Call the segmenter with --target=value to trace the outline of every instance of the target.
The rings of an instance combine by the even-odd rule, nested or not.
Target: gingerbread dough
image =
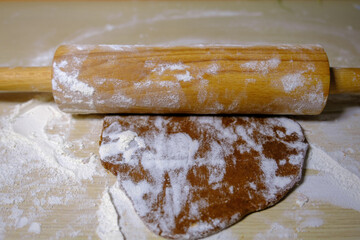
[[[100,155],[103,166],[117,176],[121,187],[130,199],[137,213],[150,230],[163,237],[174,239],[190,239],[204,237],[221,230],[237,222],[247,214],[267,208],[282,199],[301,178],[303,163],[308,146],[300,126],[292,120],[285,118],[218,117],[198,116],[180,116],[176,117],[156,116],[112,116],[105,118],[100,147]]]

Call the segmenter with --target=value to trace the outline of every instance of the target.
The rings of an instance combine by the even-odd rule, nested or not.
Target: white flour
[[[35,222],[31,223],[31,224],[28,230],[29,233],[40,234],[41,230],[41,224],[36,222]]]
[[[285,240],[293,239],[297,239],[297,235],[298,236],[292,229],[284,227],[284,226],[276,222],[274,222],[273,224],[272,222],[270,229],[267,230],[267,231],[259,233],[255,235],[254,240],[268,240],[287,239]]]
[[[58,94],[54,94],[54,100],[61,103],[64,101],[68,101],[72,103],[74,109],[81,108],[78,106],[86,105],[89,112],[95,112],[94,97],[95,89],[87,83],[79,79],[80,70],[86,57],[79,57],[75,56],[68,60],[63,60],[58,63],[54,61],[53,64],[53,72],[52,85],[54,93],[57,92],[62,93],[62,98],[65,100],[60,100]],[[70,108],[70,112],[77,112],[71,109]]]
[[[281,80],[285,92],[289,92],[293,91],[298,87],[299,87],[303,86],[306,80],[305,77],[303,77],[301,73],[296,73],[292,74],[289,74],[283,77]]]
[[[251,61],[240,65],[242,67],[247,70],[250,70],[262,73],[264,75],[266,75],[270,70],[275,69],[276,69],[281,62],[282,61],[278,58],[272,58],[272,59],[261,61]]]
[[[102,176],[105,172],[99,165],[98,156],[86,149],[86,145],[98,143],[90,139],[88,134],[77,139],[70,139],[77,121],[69,115],[61,112],[47,95],[39,95],[28,101],[7,110],[6,114],[2,114],[0,118],[0,153],[1,157],[0,178],[0,204],[3,216],[8,218],[0,222],[0,235],[7,236],[7,231],[11,232],[17,229],[22,231],[22,237],[32,236],[32,234],[41,234],[41,228],[54,224],[45,220],[58,208],[79,203],[83,206],[95,206],[96,199],[92,199],[87,195],[85,182],[93,181],[93,176]],[[59,225],[58,232],[52,237],[56,238],[77,235],[81,236],[81,225],[97,221],[94,217],[88,214],[82,214],[78,219],[68,220],[65,226]],[[81,150],[84,156],[80,157],[73,154],[76,149]],[[97,123],[93,122],[89,127],[94,129]],[[58,221],[54,217],[52,221]]]
[[[254,240],[271,240],[284,239],[288,240],[293,239],[299,239],[300,232],[306,232],[313,228],[322,226],[324,222],[320,216],[324,214],[322,212],[315,210],[310,211],[301,209],[301,210],[290,211],[286,211],[283,215],[287,222],[281,223],[277,222],[273,222],[269,224],[271,226],[267,230],[260,232],[255,235]],[[296,226],[295,228],[287,226],[290,220]]]
[[[262,240],[275,239],[273,240],[282,239],[302,239],[301,237],[302,233],[310,231],[314,228],[320,227],[324,224],[324,220],[321,218],[325,215],[322,211],[316,210],[309,210],[305,209],[293,208],[294,209],[284,211],[281,217],[276,219],[266,219],[265,222],[269,225],[267,230],[260,231],[254,236],[254,240]]]
[[[115,239],[122,240],[124,239],[123,235],[120,230],[119,223],[119,218],[116,211],[112,198],[110,194],[109,189],[106,189],[103,194],[102,196],[101,203],[97,212],[98,224],[96,231],[97,235],[102,239]]]
[[[55,50],[54,46],[65,42],[72,43],[127,43],[184,45],[202,43],[252,43],[275,42],[279,39],[293,43],[321,42],[329,54],[329,59],[333,66],[356,67],[359,63],[359,31],[356,24],[356,19],[344,18],[347,23],[354,26],[346,26],[335,18],[330,18],[332,10],[341,11],[330,2],[323,5],[324,11],[316,14],[317,7],[311,9],[305,4],[297,9],[295,1],[295,6],[287,3],[292,8],[294,17],[290,18],[286,9],[270,7],[263,10],[246,7],[242,10],[236,10],[229,7],[218,9],[214,6],[203,7],[199,11],[191,7],[180,8],[176,4],[168,9],[158,11],[156,7],[150,8],[144,16],[133,7],[130,12],[119,12],[119,8],[107,9],[99,9],[99,23],[95,25],[85,14],[83,21],[72,22],[74,18],[63,18],[60,11],[54,11],[57,6],[42,6],[43,12],[34,20],[42,31],[35,34],[29,34],[22,39],[4,41],[3,50],[17,47],[22,51],[5,51],[0,66],[49,66]],[[67,139],[72,132],[71,127],[78,121],[58,111],[53,103],[35,100],[22,104],[12,104],[1,113],[0,120],[0,205],[2,213],[0,217],[0,239],[5,238],[9,232],[21,231],[26,233],[33,222],[41,222],[40,235],[45,227],[61,226],[61,222],[46,222],[45,217],[53,214],[55,208],[59,205],[64,209],[69,204],[80,201],[95,210],[94,200],[84,201],[79,199],[85,195],[84,181],[92,180],[96,169],[99,173],[103,169],[97,165],[98,158],[86,149],[86,145],[98,141],[97,137],[85,137],[71,141]],[[360,176],[358,156],[358,141],[348,140],[337,135],[331,144],[342,142],[341,149],[337,148],[327,155],[319,148],[312,151],[312,158],[308,160],[310,167],[320,171],[314,175],[306,176],[304,182],[294,193],[305,192],[296,201],[298,205],[306,208],[307,204],[327,202],[344,207],[359,208],[355,201],[359,199],[348,191],[355,188],[346,183],[347,177],[359,183],[349,172]],[[84,216],[79,218],[72,220],[55,234],[53,238],[68,238],[72,236],[82,236],[83,227],[87,221],[95,227],[100,217]],[[306,131],[318,131],[322,130],[330,135],[339,132],[338,127],[348,128],[352,131],[358,129],[356,123],[359,116],[350,111],[354,119],[351,123],[333,122],[316,123],[312,126],[302,123]],[[296,230],[276,222],[271,222],[268,230],[259,234],[267,239],[290,238],[297,235]],[[11,24],[20,21],[26,26],[28,9],[18,6],[18,10],[10,10],[11,18],[4,17],[2,23]],[[199,23],[181,31],[172,31],[173,34],[161,35],[159,29],[188,21],[193,18]],[[49,39],[44,32],[54,33],[53,25],[44,20],[49,13],[53,19],[60,19],[64,25],[71,23],[75,26],[66,31],[60,29]],[[215,239],[235,239],[230,228],[210,238]],[[124,213],[133,216],[130,205],[117,204],[121,217],[125,220]],[[333,185],[336,193],[340,193],[340,188],[345,186],[344,190],[351,198],[346,200],[339,195],[331,195],[335,200],[329,199]],[[306,220],[303,225],[320,226],[319,213],[316,220]],[[349,12],[349,5],[356,11],[360,10],[360,4],[349,3],[343,5],[345,10]],[[53,134],[40,130],[47,125],[57,127]],[[81,149],[85,156],[77,157],[73,155],[73,149]],[[117,222],[118,217],[113,210],[107,217]],[[78,14],[83,7],[75,4],[73,14]],[[58,182],[64,183],[67,191],[62,191]],[[108,191],[104,191],[102,204],[110,199],[105,197]],[[138,235],[147,230],[139,226],[137,230]],[[199,100],[204,99],[206,94],[199,92]],[[342,172],[346,176],[344,181],[338,178]],[[316,158],[320,161],[318,166],[312,165]],[[22,238],[35,238],[30,233]],[[217,24],[221,24],[222,28],[219,35]],[[134,220],[134,226],[143,224]],[[123,193],[114,187],[113,192]],[[274,28],[278,36],[274,40]],[[130,102],[120,95],[116,97]],[[321,186],[311,184],[316,183],[320,180]],[[323,187],[321,192],[316,193],[319,187]],[[123,229],[132,229],[129,224]],[[128,201],[123,195],[121,201]],[[340,163],[338,170],[335,160]],[[240,35],[235,29],[245,33]],[[263,38],[259,42],[259,32]],[[319,143],[318,138],[311,142]],[[105,210],[100,206],[99,213]],[[105,24],[101,17],[108,20]],[[40,173],[40,177],[32,175]],[[177,103],[175,98],[171,103]],[[134,16],[127,16],[132,12]],[[323,163],[330,162],[330,166]]]
[[[78,77],[82,63],[83,60],[82,60],[78,58],[73,58],[77,60],[78,61],[74,61],[71,65],[66,61],[64,60],[58,64],[57,65],[55,61],[53,65],[54,77],[53,84],[55,85],[54,88],[56,88],[56,84],[58,80],[61,84],[67,85],[66,86],[72,91],[77,92],[86,96],[92,96],[95,90],[87,84],[78,80]],[[72,70],[68,74],[61,69],[65,68],[66,67],[70,67]]]
[[[343,167],[336,161],[319,148],[312,146],[309,155],[307,166],[308,169],[313,169],[319,171],[316,175],[305,175],[304,182],[295,190],[301,193],[308,197],[310,201],[326,202],[343,208],[355,209],[354,210],[360,211],[360,178],[356,175]]]

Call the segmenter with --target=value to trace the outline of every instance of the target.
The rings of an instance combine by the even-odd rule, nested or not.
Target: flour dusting
[[[264,75],[268,74],[270,70],[276,69],[281,62],[282,61],[278,58],[271,58],[273,59],[258,61],[252,61],[245,63],[241,64],[241,67],[246,69],[254,71],[259,72]]]
[[[297,88],[303,86],[305,82],[305,77],[301,74],[303,73],[295,73],[293,74],[289,74],[281,78],[282,85],[285,92],[291,92],[295,90]]]
[[[86,96],[92,96],[95,90],[91,87],[88,84],[78,80],[79,73],[81,68],[81,62],[83,61],[78,58],[74,58],[75,62],[74,66],[70,66],[74,69],[68,73],[67,73],[62,70],[62,68],[69,67],[68,61],[62,60],[58,65],[55,61],[53,65],[54,75],[54,83],[56,88],[58,83],[58,81],[62,84],[66,85],[71,91],[77,92],[85,95]]]
[[[81,139],[69,139],[70,134],[74,129],[76,122],[70,115],[62,112],[52,103],[47,95],[37,95],[32,100],[19,104],[0,117],[0,137],[2,161],[0,171],[0,190],[7,194],[0,194],[0,204],[3,215],[8,217],[7,221],[0,226],[5,236],[14,229],[25,232],[24,237],[42,233],[41,228],[50,226],[51,222],[42,222],[59,206],[63,207],[72,204],[80,203],[84,206],[90,206],[95,204],[95,200],[88,197],[83,183],[93,181],[94,176],[99,176],[105,174],[98,162],[98,157],[84,148],[82,144],[95,144],[89,138],[89,134],[85,134]],[[76,234],[85,236],[81,229],[82,224],[88,224],[96,220],[86,213],[81,221],[79,219],[69,220],[65,225],[58,225],[58,230],[64,237]],[[75,149],[81,149],[85,152],[81,157],[74,155]],[[89,128],[93,129],[96,125],[88,124]],[[70,225],[72,226],[72,230],[66,228]],[[72,186],[64,188],[64,186]]]
[[[360,4],[351,2],[343,4],[341,9],[336,7],[336,2],[323,5],[320,12],[314,0],[314,8],[287,3],[285,7],[294,7],[296,17],[288,18],[289,12],[275,1],[269,8],[252,8],[252,4],[241,9],[232,8],[232,4],[222,9],[217,9],[215,4],[198,9],[185,5],[179,9],[177,5],[166,4],[170,9],[154,7],[145,10],[147,15],[140,14],[147,6],[142,4],[121,8],[103,9],[97,8],[99,21],[96,25],[92,24],[93,16],[86,13],[82,19],[78,15],[83,7],[81,4],[70,5],[75,10],[68,13],[70,17],[64,18],[62,11],[55,11],[57,7],[49,4],[33,9],[38,15],[34,21],[38,21],[34,32],[19,38],[9,35],[4,41],[0,66],[50,66],[56,44],[73,43],[118,42],[168,45],[211,44],[215,42],[223,44],[278,42],[278,38],[274,38],[274,30],[278,37],[293,42],[311,40],[323,44],[329,55],[329,59],[333,66],[354,67],[359,65],[359,29],[355,18],[347,18],[345,22],[334,20],[328,17],[330,12],[347,11],[350,15],[360,11]],[[35,100],[24,104],[15,101],[7,107],[6,93],[3,97],[0,125],[1,140],[0,199],[1,212],[0,221],[0,239],[7,239],[11,233],[24,232],[21,238],[44,238],[41,234],[51,232],[51,239],[67,239],[71,237],[86,238],[97,238],[91,234],[84,236],[84,226],[91,226],[92,230],[97,223],[96,216],[84,216],[82,212],[91,211],[99,207],[92,202],[83,202],[84,186],[78,184],[76,178],[91,182],[92,168],[83,175],[80,171],[87,162],[91,163],[98,160],[96,155],[91,156],[86,147],[98,141],[96,134],[72,141],[67,138],[73,136],[72,126],[85,123],[75,118],[69,121],[67,117],[55,117],[56,124],[51,123],[54,117],[49,109],[57,110],[53,103],[48,110],[42,101]],[[326,157],[317,152],[311,160],[322,157],[330,162],[337,161],[341,167],[359,176],[358,139],[354,133],[358,127],[358,113],[352,112],[353,123],[336,121],[332,122],[315,120],[313,126],[301,123],[308,134],[326,132],[331,138],[321,139],[322,133],[313,141],[317,144],[328,144],[331,148],[324,149]],[[312,199],[321,202],[333,201],[324,193],[334,186],[337,194],[339,189],[346,181],[339,181],[336,171],[333,167],[323,164],[323,169],[312,169],[319,172],[304,180],[303,189],[307,194],[297,198],[297,204],[305,209],[308,204],[313,204]],[[34,25],[27,14],[30,7],[25,4],[16,8],[8,8],[2,16],[2,23],[14,27],[14,34],[19,21],[23,27]],[[129,228],[129,232],[138,234],[134,237],[127,235],[128,239],[144,239],[146,228],[138,228],[132,232],[129,222],[123,215],[132,207],[126,196],[119,194],[121,200],[117,208],[124,208],[120,213],[124,230]],[[68,208],[72,209],[72,203],[81,201],[76,207],[89,206],[89,209],[80,209],[74,220],[66,219],[69,223],[65,228],[61,219],[56,218],[54,222],[47,221],[46,215],[52,216]],[[296,231],[288,225],[272,221],[268,230],[261,239],[271,239],[270,232],[282,236],[296,237]],[[38,131],[44,124],[45,119],[54,127],[46,145],[37,145],[43,134]],[[170,29],[172,34],[163,34],[158,30],[184,22],[196,22],[189,30],[179,31]],[[114,104],[121,102],[126,106],[133,104],[132,99],[119,92],[112,100]],[[70,31],[60,28],[54,29],[53,25],[44,20],[51,13],[53,22],[65,26],[71,23]],[[40,235],[27,233],[32,222],[41,223]],[[198,96],[205,103],[207,80],[203,79]],[[339,195],[331,195],[337,202],[338,206],[356,207],[356,203],[343,204],[348,199],[339,199]],[[239,233],[226,235],[223,230],[215,239],[239,239]],[[65,167],[54,161],[54,155],[59,158],[68,155],[72,157],[61,162]],[[325,191],[313,198],[311,194],[319,187],[324,187]],[[126,47],[115,45],[106,49],[127,51]],[[83,157],[73,156],[72,152],[82,148]],[[323,99],[322,95],[311,94],[311,99],[317,101]],[[241,29],[247,32],[246,36],[237,34],[233,29]],[[68,189],[65,193],[58,187],[61,182]],[[107,202],[111,199],[98,196],[90,196]],[[118,219],[116,211],[111,211],[115,224]],[[24,115],[24,112],[38,105],[42,106]],[[122,190],[104,191],[105,196]],[[337,222],[342,225],[347,218],[339,218]],[[69,161],[77,162],[72,169],[69,165]],[[171,102],[174,107],[178,104],[175,97]],[[135,211],[129,211],[128,216],[136,216]],[[312,225],[319,225],[319,219],[312,221]],[[319,179],[323,182],[321,186],[315,185]],[[290,49],[289,46],[283,45],[279,49]],[[135,222],[133,226],[140,226],[142,222]],[[79,46],[78,50],[86,50],[84,46]],[[166,90],[177,87],[168,85]],[[18,51],[10,51],[15,45]],[[221,31],[222,35],[217,35],[215,31]],[[337,142],[343,145],[335,148]],[[12,115],[19,110],[20,115]],[[339,132],[347,136],[341,138]],[[259,32],[263,37],[259,41]],[[21,127],[28,121],[27,127]],[[52,189],[55,193],[43,189]],[[347,192],[355,188],[346,188]],[[50,154],[39,154],[44,151]],[[300,114],[303,106],[299,106]],[[97,131],[91,127],[89,131]],[[223,29],[217,29],[220,24]],[[60,139],[52,137],[59,135]],[[358,199],[350,198],[352,202]],[[59,230],[53,230],[55,225]],[[34,173],[39,176],[33,178]],[[129,205],[123,204],[127,200]],[[284,18],[288,21],[279,21]],[[16,120],[21,115],[22,119]],[[56,209],[59,204],[61,209]]]
[[[259,233],[255,235],[254,240],[271,240],[284,239],[289,240],[293,239],[293,240],[297,239],[298,235],[297,234],[293,229],[285,227],[282,225],[276,222],[275,222],[271,224],[270,229],[267,230],[267,231]]]
[[[119,224],[118,221],[119,217],[116,212],[115,207],[113,204],[111,196],[108,189],[105,189],[105,190],[102,196],[101,202],[99,208],[97,212],[98,224],[96,231],[97,235],[102,239],[114,239],[123,240],[124,238],[123,234],[122,233],[119,228]]]
[[[41,230],[41,224],[36,222],[35,222],[31,223],[31,224],[28,230],[29,233],[40,234]]]
[[[53,64],[53,71],[52,86],[54,93],[54,100],[60,104],[67,101],[71,102],[73,106],[70,112],[76,111],[76,109],[85,104],[90,111],[95,108],[94,102],[94,98],[95,88],[91,86],[87,83],[81,80],[79,76],[82,65],[87,56],[83,57],[72,56],[72,58],[67,60],[61,60],[60,62],[54,61]],[[61,97],[58,97],[60,93]]]
[[[313,145],[312,146],[309,155],[308,164],[307,168],[319,171],[319,173],[315,175],[305,175],[304,183],[299,186],[296,191],[301,193],[308,197],[310,201],[315,201],[326,202],[344,208],[348,208],[360,211],[360,179],[359,177],[342,166],[319,148]]]
[[[176,77],[178,81],[182,81],[187,82],[191,81],[193,78],[190,74],[190,73],[191,72],[187,71],[183,74],[175,74]]]
[[[187,66],[180,62],[178,63],[173,64],[171,63],[166,63],[156,64],[150,61],[148,61],[145,63],[145,67],[149,67],[154,68],[150,71],[157,73],[156,74],[160,75],[164,74],[165,70],[166,71],[184,70],[190,67],[188,66]]]

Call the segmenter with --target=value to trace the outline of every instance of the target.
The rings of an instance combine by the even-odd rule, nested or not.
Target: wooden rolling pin
[[[65,112],[82,114],[89,113],[180,113],[203,114],[300,114],[314,115],[320,113],[324,107],[329,93],[360,93],[360,68],[330,68],[326,53],[321,46],[317,45],[216,46],[166,47],[132,46],[110,45],[87,45],[83,46],[71,45],[59,46],[55,54],[52,67],[6,68],[0,68],[0,91],[31,91],[52,92],[56,103]]]

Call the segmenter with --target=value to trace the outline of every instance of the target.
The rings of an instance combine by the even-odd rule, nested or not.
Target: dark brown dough
[[[120,185],[132,202],[137,213],[150,230],[163,237],[174,239],[193,239],[207,236],[223,229],[237,222],[247,214],[264,209],[278,202],[301,178],[303,163],[308,146],[300,126],[295,121],[285,118],[218,117],[198,116],[185,117],[147,116],[113,116],[105,118],[100,146],[100,155],[103,166],[117,176]]]

